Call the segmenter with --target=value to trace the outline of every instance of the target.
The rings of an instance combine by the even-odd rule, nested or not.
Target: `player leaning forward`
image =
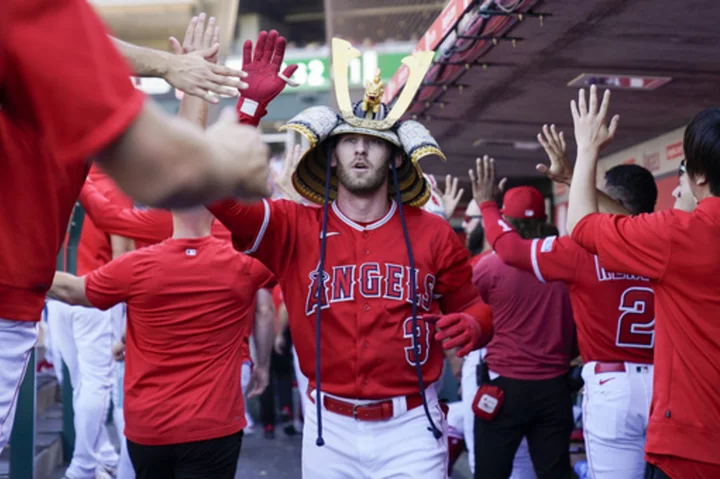
[[[491,338],[491,313],[473,288],[467,253],[446,221],[420,208],[432,194],[417,163],[422,156],[442,154],[427,130],[419,122],[394,122],[404,111],[424,75],[432,54],[417,54],[410,58],[410,79],[393,112],[380,102],[382,90],[378,77],[368,85],[364,101],[351,106],[347,83],[347,65],[352,55],[360,55],[347,42],[333,40],[333,58],[340,115],[328,107],[312,107],[292,119],[285,127],[298,131],[310,141],[311,148],[302,157],[293,175],[293,185],[303,197],[324,207],[319,208],[282,200],[246,205],[227,200],[209,208],[233,233],[235,246],[259,258],[277,276],[286,299],[291,329],[303,372],[310,380],[309,396],[317,411],[307,411],[303,448],[303,478],[391,477],[438,478],[447,477],[447,439],[444,416],[432,384],[439,379],[443,365],[443,348],[459,347],[458,356],[484,345]],[[316,357],[318,329],[321,354]],[[318,440],[314,441],[312,427],[318,428]]]

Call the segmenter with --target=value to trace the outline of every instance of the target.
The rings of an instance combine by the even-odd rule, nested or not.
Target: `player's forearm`
[[[597,195],[598,209],[600,213],[605,213],[617,215],[631,215],[622,205],[600,190],[596,190]]]
[[[164,78],[168,71],[172,56],[170,53],[139,46],[128,43],[113,37],[111,37],[114,44],[131,66],[136,75],[147,77],[160,77]]]
[[[50,289],[47,294],[51,298],[73,305],[92,306],[88,300],[85,291],[85,282],[84,277],[79,277],[63,272],[56,272]]]
[[[134,249],[134,245],[132,240],[128,238],[114,234],[110,236],[110,242],[111,246],[112,258],[114,259]]]
[[[220,198],[234,196],[238,182],[237,171],[230,171],[230,166],[219,162],[213,145],[205,139],[202,130],[183,119],[169,118],[150,102],[146,102],[142,112],[129,129],[97,157],[100,165],[126,194],[142,204],[163,208],[181,208],[207,203]]]
[[[279,324],[278,329],[280,335],[288,327],[289,321],[289,316],[286,305],[283,301],[279,306],[278,313],[278,322]]]
[[[590,148],[585,150],[579,150],[569,194],[569,200],[567,220],[567,227],[568,233],[572,235],[572,231],[582,218],[589,214],[598,212],[596,182],[596,172],[597,158],[599,151],[595,148]]]
[[[189,121],[203,129],[205,129],[207,125],[208,107],[208,103],[202,99],[197,97],[185,94],[180,104],[178,116]]]
[[[274,341],[274,308],[272,302],[272,297],[268,291],[262,289],[257,292],[255,320],[253,333],[255,342],[257,363],[259,367],[269,368],[272,348]]]

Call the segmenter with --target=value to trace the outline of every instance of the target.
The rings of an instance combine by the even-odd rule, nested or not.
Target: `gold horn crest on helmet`
[[[354,113],[350,95],[348,79],[348,71],[350,63],[354,58],[360,57],[361,53],[345,40],[334,38],[332,42],[332,54],[333,64],[332,68],[334,76],[336,97],[343,120],[352,126],[377,130],[386,130],[392,128],[410,106],[434,58],[434,51],[424,51],[416,52],[412,55],[404,58],[402,62],[409,70],[408,79],[401,93],[393,107],[385,118],[381,120],[376,120],[369,118],[359,118]]]

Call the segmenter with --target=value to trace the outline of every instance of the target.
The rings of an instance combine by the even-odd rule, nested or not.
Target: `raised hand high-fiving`
[[[619,116],[615,114],[608,124],[607,119],[610,102],[610,91],[606,90],[603,96],[602,102],[598,105],[597,87],[593,84],[590,88],[589,101],[586,101],[584,88],[579,90],[578,101],[571,100],[571,113],[573,118],[575,137],[579,151],[599,151],[613,139],[619,122]]]
[[[287,66],[281,73],[280,69],[283,63],[286,46],[286,41],[284,37],[278,35],[278,31],[272,30],[268,33],[264,31],[260,32],[253,51],[252,41],[248,40],[243,45],[243,70],[249,75],[243,80],[248,84],[248,88],[243,90],[237,104],[237,110],[241,121],[257,125],[266,112],[266,107],[276,96],[280,94],[287,84],[293,84],[290,78],[298,67],[294,64]]]
[[[573,172],[572,167],[567,157],[567,149],[564,137],[563,132],[558,133],[554,125],[543,125],[542,132],[537,135],[537,139],[544,149],[550,161],[550,166],[540,163],[536,165],[536,170],[544,174],[552,181],[569,185],[571,181]]]

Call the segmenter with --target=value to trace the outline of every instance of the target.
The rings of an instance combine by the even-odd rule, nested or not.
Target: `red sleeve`
[[[435,288],[435,294],[439,296],[440,308],[444,314],[458,312],[463,312],[471,315],[477,320],[483,330],[482,345],[486,344],[492,336],[492,314],[490,309],[481,299],[471,282],[472,270],[470,266],[468,253],[461,243],[458,237],[446,222],[442,220],[442,227],[445,234],[437,249],[434,253],[434,257],[439,259]]]
[[[277,281],[274,276],[262,263],[255,259],[251,259],[250,272],[253,283],[257,289],[273,289],[277,285]]]
[[[442,236],[432,256],[440,263],[437,265],[434,292],[435,296],[439,298],[440,306],[443,313],[447,313],[463,311],[466,307],[478,299],[477,292],[472,286],[471,281],[472,271],[470,266],[468,253],[461,243],[459,239],[447,222],[442,221]]]
[[[523,238],[506,222],[502,219],[496,203],[488,200],[480,205],[484,226],[488,240],[494,250],[506,264],[532,273],[542,282],[559,280],[566,282],[574,282],[577,268],[577,255],[586,253],[570,239],[558,239],[554,236],[543,238],[527,240]]]
[[[88,176],[97,190],[114,205],[119,208],[126,208],[131,209],[134,205],[132,199],[126,195],[118,188],[110,177],[106,174],[94,163],[91,167]]]
[[[11,0],[11,19],[3,46],[5,51],[5,77],[3,87],[3,108],[15,117],[31,124],[40,132],[60,161],[76,161],[90,158],[118,138],[132,123],[142,110],[145,96],[131,84],[129,66],[113,45],[104,26],[86,0]]]
[[[615,271],[639,275],[655,280],[660,280],[665,272],[670,258],[672,226],[675,221],[675,214],[672,209],[656,213],[631,216],[601,214],[597,213],[585,216],[576,226],[572,233],[572,239],[588,251],[598,255],[603,267]]]
[[[106,310],[119,303],[127,301],[130,293],[130,286],[132,277],[133,263],[135,254],[132,251],[119,257],[99,268],[87,274],[85,278],[85,293],[90,303],[95,307],[102,310]]]
[[[107,234],[119,235],[124,237],[149,243],[158,243],[172,236],[172,217],[170,212],[156,209],[140,210],[129,208],[121,208],[111,202],[96,188],[92,182],[86,182],[80,194],[79,201],[95,226]]]
[[[288,267],[289,261],[293,254],[295,233],[299,231],[297,227],[299,210],[305,207],[288,200],[264,200],[260,203],[248,204],[239,203],[233,200],[224,200],[208,206],[209,210],[229,229],[233,236],[233,244],[235,249],[258,259],[277,277],[282,276],[282,272]]]

